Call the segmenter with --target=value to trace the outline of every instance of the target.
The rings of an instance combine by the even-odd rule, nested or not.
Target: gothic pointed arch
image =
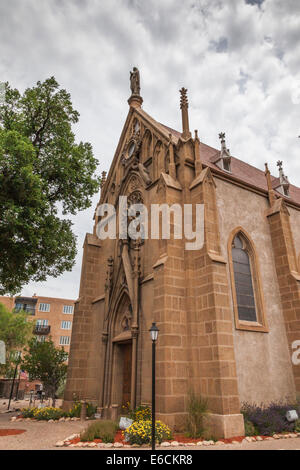
[[[129,332],[129,336],[130,334],[132,314],[132,308],[128,291],[123,286],[120,290],[119,295],[116,296],[116,300],[112,308],[112,314],[110,317],[109,325],[110,335],[112,339],[117,337],[125,332]]]
[[[255,246],[249,234],[241,227],[236,227],[230,235],[228,242],[228,255],[230,271],[232,296],[235,324],[237,329],[266,332],[268,331],[267,323],[264,311],[264,304],[259,264]]]

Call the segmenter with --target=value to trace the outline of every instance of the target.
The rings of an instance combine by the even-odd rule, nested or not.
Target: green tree
[[[0,340],[4,341],[6,348],[6,365],[0,365],[0,374],[9,377],[12,375],[15,365],[17,351],[22,349],[27,344],[31,337],[33,326],[31,322],[27,320],[28,315],[24,312],[21,311],[17,313],[11,312],[2,304],[0,302]]]
[[[0,107],[0,237],[0,294],[19,292],[22,286],[30,281],[44,281],[48,275],[56,277],[73,267],[76,254],[76,238],[72,230],[72,222],[65,217],[90,207],[92,195],[98,190],[100,179],[94,176],[98,161],[94,158],[91,145],[87,143],[76,143],[72,127],[79,120],[79,113],[73,109],[69,93],[59,87],[55,79],[51,77],[43,82],[38,82],[35,87],[26,89],[23,95],[5,83],[5,101]]]
[[[31,380],[41,380],[46,391],[52,398],[52,406],[55,406],[55,395],[57,390],[61,383],[65,380],[67,372],[67,366],[66,361],[69,355],[64,351],[63,347],[59,348],[56,347],[51,339],[40,343],[34,336],[30,341],[24,355],[21,365],[22,369],[28,372]]]

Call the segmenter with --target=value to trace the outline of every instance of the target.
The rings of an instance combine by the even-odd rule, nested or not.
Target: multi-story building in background
[[[73,320],[74,300],[48,297],[42,297],[35,295],[31,297],[20,296],[12,297],[0,296],[0,303],[4,304],[9,310],[19,311],[24,310],[29,314],[28,319],[34,323],[33,332],[40,341],[43,341],[50,336],[56,346],[63,346],[66,352],[69,352]]]

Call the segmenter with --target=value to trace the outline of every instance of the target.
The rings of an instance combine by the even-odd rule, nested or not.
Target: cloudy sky
[[[284,169],[291,182],[300,186],[300,109],[300,0],[59,0],[0,0],[0,81],[9,81],[12,86],[21,90],[53,75],[71,94],[74,107],[80,112],[81,118],[75,130],[78,139],[91,142],[100,164],[99,171],[108,170],[128,111],[129,83],[129,72],[134,65],[139,68],[141,76],[141,93],[144,99],[143,108],[158,121],[180,130],[179,88],[188,87],[191,129],[199,129],[200,140],[219,149],[218,132],[226,131],[226,142],[233,155],[263,169],[267,160],[273,174],[277,175],[276,160],[284,160]],[[98,198],[97,194],[90,209],[73,218],[74,230],[78,237],[78,256],[74,270],[56,279],[49,279],[46,283],[30,284],[23,289],[23,294],[74,298],[78,296],[83,241],[86,232],[91,232],[93,211]]]

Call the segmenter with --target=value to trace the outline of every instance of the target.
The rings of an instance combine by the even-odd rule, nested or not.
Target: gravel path
[[[27,431],[25,433],[13,436],[0,436],[0,450],[48,450],[60,449],[54,447],[56,442],[64,439],[72,434],[80,432],[87,426],[88,422],[84,423],[79,421],[59,422],[49,423],[44,421],[34,422],[27,421],[15,422],[10,421],[11,416],[15,416],[17,414],[16,413],[0,414],[0,429],[6,428],[9,429],[23,429]]]

